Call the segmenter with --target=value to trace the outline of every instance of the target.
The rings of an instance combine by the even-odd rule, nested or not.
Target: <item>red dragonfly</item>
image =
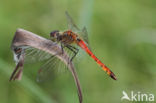
[[[68,23],[68,26],[69,30],[62,32],[58,32],[60,31],[56,30],[50,33],[51,40],[58,42],[60,42],[62,50],[62,54],[64,51],[64,49],[65,47],[72,51],[74,54],[71,58],[70,60],[72,61],[77,54],[79,50],[79,49],[71,45],[75,43],[76,44],[84,50],[91,58],[95,60],[97,64],[101,66],[104,71],[113,79],[115,80],[117,79],[114,73],[104,64],[94,55],[88,46],[88,37],[86,28],[84,26],[83,30],[81,30],[77,27],[68,13],[66,12],[67,19]],[[80,38],[81,35],[83,39]],[[80,33],[75,33],[78,32]],[[73,31],[77,31],[75,32]]]
[[[77,27],[68,13],[66,11],[66,15],[68,24],[68,28],[69,30],[62,32],[56,30],[50,33],[51,40],[61,44],[62,54],[66,48],[66,52],[68,48],[71,52],[75,54],[72,56],[71,57],[70,61],[72,61],[79,51],[80,50],[72,45],[72,44],[76,44],[86,52],[91,58],[95,60],[97,64],[101,66],[104,71],[112,78],[115,80],[117,79],[113,72],[104,64],[93,54],[89,47],[87,30],[86,29],[85,27],[81,30]],[[19,64],[19,58],[23,53],[24,55],[24,59],[22,62],[24,61],[25,62],[20,64],[22,65],[26,63],[32,63],[34,62],[46,60],[46,63],[43,64],[39,70],[37,78],[38,81],[41,81],[49,79],[54,73],[55,75],[54,70],[61,70],[61,72],[63,68],[67,66],[65,63],[64,63],[59,59],[58,59],[56,55],[52,55],[48,53],[41,50],[37,49],[28,46],[22,47],[24,49],[19,49],[15,50],[15,51],[16,56],[14,56],[15,62]],[[21,74],[19,70],[19,72],[16,76],[15,73],[17,70],[15,70],[10,78],[10,80],[14,80],[19,77],[18,74]],[[19,65],[17,65],[16,69],[19,69],[17,68],[21,66]],[[22,72],[22,69],[21,70]]]

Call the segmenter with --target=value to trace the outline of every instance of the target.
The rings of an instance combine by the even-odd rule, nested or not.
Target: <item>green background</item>
[[[49,33],[54,30],[67,30],[67,24],[65,15],[65,11],[68,11],[76,23],[81,29],[84,25],[88,28],[90,45],[95,55],[110,68],[116,75],[118,79],[116,82],[109,77],[101,69],[87,54],[83,54],[75,60],[75,64],[80,81],[84,99],[83,98],[84,103],[121,103],[131,103],[125,100],[121,102],[122,93],[123,89],[129,96],[131,91],[145,93],[149,93],[156,94],[156,0],[41,0],[1,0],[0,3],[0,102],[3,103],[79,103],[78,99],[76,87],[73,79],[70,73],[60,74],[54,79],[39,84],[35,79],[38,67],[35,65],[25,65],[22,81],[9,82],[9,78],[15,66],[12,53],[10,47],[12,39],[17,28],[22,28],[30,31],[47,38]]]

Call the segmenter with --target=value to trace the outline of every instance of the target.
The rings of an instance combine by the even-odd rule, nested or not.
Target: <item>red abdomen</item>
[[[96,57],[86,45],[84,41],[80,39],[77,41],[77,43],[81,48],[87,52],[87,54],[88,54],[96,61],[98,65],[100,65],[105,72],[112,78],[115,80],[117,79],[114,73],[104,64]]]

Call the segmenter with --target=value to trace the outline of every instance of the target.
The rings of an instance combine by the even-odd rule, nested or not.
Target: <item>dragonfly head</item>
[[[56,41],[59,36],[59,31],[57,30],[52,31],[50,34],[50,38],[51,36],[52,41]]]

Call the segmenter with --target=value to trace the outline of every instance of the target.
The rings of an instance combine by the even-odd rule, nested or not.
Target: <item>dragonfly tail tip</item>
[[[110,75],[111,78],[115,80],[117,80],[117,79],[114,73],[112,72]]]

